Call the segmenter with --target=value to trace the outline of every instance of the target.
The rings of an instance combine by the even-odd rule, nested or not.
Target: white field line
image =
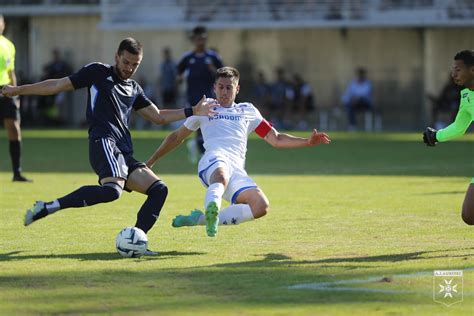
[[[368,288],[360,287],[352,287],[340,286],[345,285],[366,284],[378,282],[383,282],[383,278],[388,276],[378,276],[364,279],[351,279],[341,280],[329,282],[323,282],[300,284],[293,285],[288,287],[288,289],[305,289],[325,291],[338,291],[361,292],[388,293],[416,293],[413,291],[398,290],[384,289]],[[414,273],[393,275],[389,277],[393,279],[400,278],[410,278],[420,276],[433,275],[433,271],[423,271]],[[463,269],[463,271],[467,271],[474,270],[474,266],[469,268]]]

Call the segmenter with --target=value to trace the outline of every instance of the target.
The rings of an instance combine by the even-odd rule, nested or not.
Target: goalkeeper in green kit
[[[438,131],[428,126],[423,135],[424,142],[429,146],[434,146],[439,142],[444,142],[463,135],[474,120],[474,50],[465,50],[456,54],[454,58],[454,63],[451,75],[455,84],[465,87],[461,92],[461,97],[460,106],[454,122],[445,128]],[[462,218],[467,225],[474,225],[474,177],[470,183],[466,193],[462,209]]]

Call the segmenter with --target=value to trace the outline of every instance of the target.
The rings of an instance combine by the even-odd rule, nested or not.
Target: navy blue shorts
[[[5,97],[1,95],[0,96],[0,120],[6,119],[10,119],[19,120],[20,118],[20,112],[18,108],[17,108],[13,99],[9,97]]]
[[[109,177],[121,178],[127,180],[129,174],[133,172],[136,169],[146,167],[145,163],[137,161],[132,155],[122,153],[120,149],[117,146],[114,140],[110,138],[99,138],[89,141],[89,157],[90,163],[100,180]]]

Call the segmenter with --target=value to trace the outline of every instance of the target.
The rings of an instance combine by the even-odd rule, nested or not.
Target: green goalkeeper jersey
[[[456,117],[454,122],[445,128],[440,130],[436,133],[436,137],[439,142],[444,142],[463,135],[466,131],[469,126],[474,119],[474,92],[466,88],[461,91],[461,97],[460,106]]]

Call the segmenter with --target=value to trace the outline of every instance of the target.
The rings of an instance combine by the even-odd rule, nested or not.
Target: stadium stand
[[[319,27],[342,26],[350,27],[385,26],[439,26],[474,25],[474,2],[470,0],[279,0],[145,0],[138,1],[127,0],[0,0],[3,15],[65,14],[70,13],[101,12],[101,25],[105,28],[120,28],[132,24],[138,27],[168,28],[185,27],[199,23],[205,23],[210,27],[220,28],[225,27],[245,28],[268,27],[272,28],[303,27]]]
[[[150,0],[135,1],[121,0],[102,0],[102,26],[106,28],[119,28],[123,24],[133,23],[142,27],[174,27],[205,22],[208,26],[217,28],[228,27],[248,28],[267,27],[271,28],[341,26],[351,27],[372,26],[416,26],[470,24],[474,24],[474,2],[466,0],[331,0],[233,0],[226,1],[200,0],[183,0],[179,1],[167,0],[156,1]]]
[[[75,69],[96,59],[113,64],[113,57],[109,53],[117,40],[126,35],[131,35],[140,39],[147,49],[142,69],[152,70],[137,74],[137,78],[143,76],[153,84],[159,64],[161,51],[166,45],[179,54],[190,47],[186,32],[203,23],[212,33],[211,47],[217,48],[227,64],[246,67],[250,79],[259,71],[263,71],[270,81],[274,80],[271,74],[275,67],[283,66],[290,73],[301,73],[315,92],[317,104],[312,120],[331,129],[344,129],[346,118],[338,100],[355,66],[363,66],[368,68],[374,79],[374,98],[378,108],[372,123],[373,129],[378,130],[382,120],[384,129],[414,129],[431,120],[431,106],[425,95],[438,93],[443,86],[453,52],[474,45],[471,34],[474,23],[474,0],[230,0],[36,0],[0,0],[1,10],[9,22],[7,31],[17,45],[18,54],[16,62],[19,73],[32,80],[41,76],[42,67],[47,61],[51,50],[59,45]],[[77,126],[83,114],[80,95],[70,104],[74,111],[71,122]],[[249,80],[242,92],[251,93],[254,82]]]

